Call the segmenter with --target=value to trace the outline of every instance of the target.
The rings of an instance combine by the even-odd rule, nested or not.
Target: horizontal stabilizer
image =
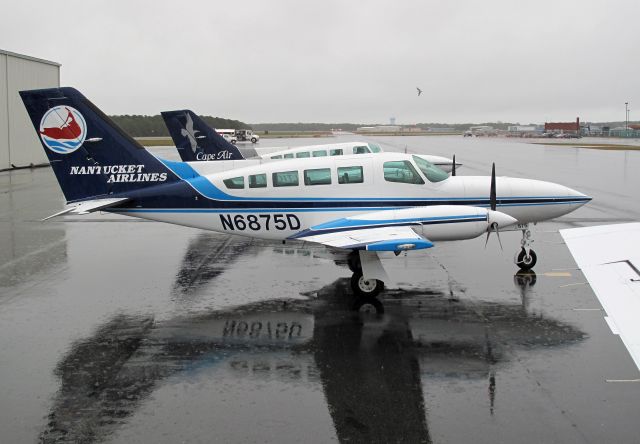
[[[109,198],[105,199],[98,199],[85,201],[74,205],[50,216],[42,220],[43,221],[49,220],[49,219],[66,214],[79,215],[87,214],[107,208],[116,206],[129,200],[129,198]]]

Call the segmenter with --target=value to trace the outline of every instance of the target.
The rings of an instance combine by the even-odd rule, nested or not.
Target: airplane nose
[[[589,196],[568,187],[565,187],[567,196],[575,197],[576,201],[579,205],[583,205],[587,203],[593,199]]]

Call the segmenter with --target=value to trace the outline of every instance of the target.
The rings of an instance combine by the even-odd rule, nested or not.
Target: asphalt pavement
[[[35,442],[406,442],[493,443],[530,442],[563,443],[638,442],[640,390],[638,371],[619,338],[610,332],[600,305],[558,234],[558,229],[640,220],[640,153],[526,144],[523,139],[371,136],[386,150],[453,156],[463,164],[460,175],[489,175],[494,161],[498,175],[539,179],[560,183],[592,196],[593,201],[570,215],[534,227],[534,246],[539,258],[534,273],[518,273],[512,259],[520,244],[520,232],[501,233],[503,251],[493,237],[485,249],[483,238],[438,244],[435,248],[384,259],[392,279],[381,299],[386,312],[382,315],[354,312],[347,267],[333,261],[323,248],[304,248],[104,214],[39,221],[63,208],[64,200],[50,168],[0,173],[0,442]],[[257,147],[329,143],[364,138],[350,135],[327,139],[264,139]],[[152,149],[167,158],[178,158],[170,147]]]

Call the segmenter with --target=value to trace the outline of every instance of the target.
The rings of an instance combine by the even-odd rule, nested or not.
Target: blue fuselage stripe
[[[377,211],[416,207],[423,206],[443,205],[442,203],[430,201],[421,201],[419,202],[413,202],[409,205],[379,206],[371,206],[367,205],[357,206],[333,206],[329,205],[314,207],[301,207],[293,205],[280,205],[269,208],[264,206],[262,202],[254,207],[248,206],[225,208],[218,207],[202,208],[128,208],[124,207],[109,209],[109,211],[116,212],[147,213],[277,213],[285,211],[304,212],[332,212]],[[497,207],[509,207],[572,204],[581,204],[585,202],[584,200],[570,200],[572,201],[552,202],[540,202],[504,204],[498,204]],[[458,205],[466,205],[478,207],[489,207],[488,203],[473,204],[471,203],[455,203]]]

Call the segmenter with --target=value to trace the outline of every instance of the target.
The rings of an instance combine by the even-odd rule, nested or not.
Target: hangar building
[[[52,87],[59,87],[60,81],[60,64],[58,63],[6,51],[0,49],[0,170],[16,167],[48,163],[46,156],[38,139],[18,92],[21,90]]]

